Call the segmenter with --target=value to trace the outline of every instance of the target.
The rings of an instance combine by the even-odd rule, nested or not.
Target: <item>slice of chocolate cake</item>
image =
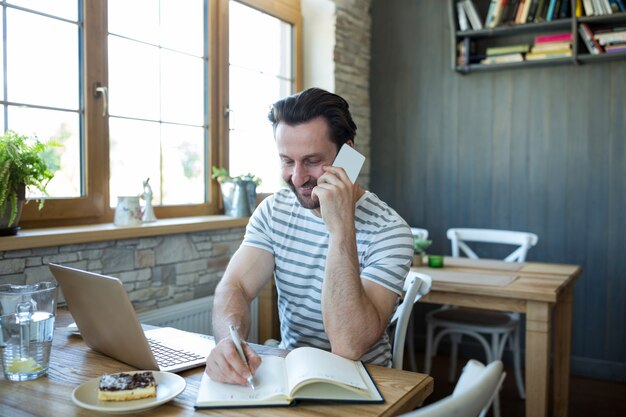
[[[102,401],[126,401],[147,398],[156,397],[156,382],[153,373],[149,371],[128,374],[130,373],[107,374],[101,375],[98,393],[98,399]]]

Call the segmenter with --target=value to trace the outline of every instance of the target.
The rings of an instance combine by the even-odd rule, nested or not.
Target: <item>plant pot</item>
[[[220,184],[224,204],[225,214],[232,217],[250,217],[256,206],[256,184],[252,181],[246,181],[238,180],[236,181],[225,181]]]
[[[421,254],[415,254],[412,259],[412,266],[416,267],[424,265],[423,264],[423,255]]]
[[[19,223],[24,203],[25,203],[25,186],[21,185],[23,186],[18,187],[17,194],[17,205],[16,216],[14,220],[10,226],[9,222],[11,215],[11,211],[12,209],[10,200],[6,201],[6,204],[4,210],[0,215],[0,236],[5,236],[16,235],[19,229]]]

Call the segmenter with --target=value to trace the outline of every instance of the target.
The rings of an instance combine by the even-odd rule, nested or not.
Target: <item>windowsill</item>
[[[147,223],[137,226],[118,227],[110,223],[68,227],[32,229],[28,229],[21,231],[15,236],[0,237],[0,251],[18,250],[74,244],[81,244],[102,241],[137,238],[233,228],[247,226],[249,217],[237,218],[230,217],[223,215],[188,217],[165,219],[160,219],[152,223]]]

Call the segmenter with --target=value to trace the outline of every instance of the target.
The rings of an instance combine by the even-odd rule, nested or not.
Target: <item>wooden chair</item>
[[[503,370],[503,365],[501,361],[497,360],[490,363],[486,366],[472,358],[465,366],[452,394],[436,402],[401,415],[401,417],[484,417],[498,393],[506,374]]]
[[[430,276],[420,273],[409,271],[404,284],[404,295],[391,320],[391,324],[395,326],[392,354],[392,367],[398,369],[403,369],[403,365],[405,342],[407,334],[407,330],[410,319],[413,306],[421,297],[430,291],[432,280]],[[409,349],[409,355],[414,356],[414,350]]]
[[[522,376],[520,352],[520,314],[513,312],[502,312],[458,307],[445,305],[426,314],[427,336],[425,359],[425,373],[430,373],[432,358],[436,353],[439,342],[445,335],[450,335],[451,341],[451,356],[449,377],[452,382],[455,376],[458,347],[463,335],[470,336],[478,340],[485,350],[487,362],[501,359],[508,340],[514,359],[514,367],[516,382],[520,398],[525,399],[525,390]],[[509,262],[521,262],[525,261],[528,250],[538,242],[538,236],[532,233],[504,230],[484,229],[453,228],[448,230],[447,235],[451,242],[453,257],[459,257],[461,252],[470,258],[478,259],[477,255],[467,242],[477,242],[502,245],[512,245],[516,248],[503,259]],[[496,396],[494,407],[494,416],[499,417],[499,401]],[[487,334],[491,336],[491,343],[482,335]]]

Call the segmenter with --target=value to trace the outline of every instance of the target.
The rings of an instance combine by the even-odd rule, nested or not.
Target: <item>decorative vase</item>
[[[423,258],[422,260],[423,254],[414,254],[412,260],[412,266],[416,267],[424,265],[423,264]]]
[[[115,226],[127,226],[142,225],[142,213],[139,200],[139,196],[119,196],[115,212],[114,222]]]
[[[238,180],[234,181],[226,181],[221,184],[221,188],[224,205],[225,213],[227,216],[236,217],[250,217],[256,206],[256,183],[252,181]]]

